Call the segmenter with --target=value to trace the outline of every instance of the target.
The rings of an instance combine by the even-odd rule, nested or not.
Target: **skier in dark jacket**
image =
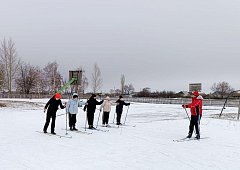
[[[84,111],[87,111],[87,117],[89,128],[90,129],[96,129],[93,126],[94,118],[94,114],[96,109],[96,105],[101,105],[103,102],[103,100],[99,102],[96,100],[96,96],[97,95],[93,94],[92,95],[87,102],[84,107]]]
[[[116,104],[116,109],[117,119],[116,117],[117,121],[117,125],[122,125],[120,119],[121,121],[121,117],[123,110],[123,105],[128,106],[130,105],[130,103],[126,103],[121,99],[124,98],[120,95],[118,100],[116,101],[117,105]]]
[[[59,105],[61,109],[64,109],[65,107],[62,103],[60,99],[61,97],[60,93],[56,93],[47,103],[44,108],[44,112],[45,112],[47,108],[46,122],[43,130],[45,134],[46,132],[47,134],[47,129],[50,122],[51,117],[52,118],[51,127],[51,134],[56,134],[54,130],[55,130],[55,125],[56,113],[58,109]]]

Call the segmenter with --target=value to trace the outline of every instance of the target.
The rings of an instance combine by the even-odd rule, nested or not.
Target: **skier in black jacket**
[[[117,119],[116,117],[117,121],[117,125],[122,125],[120,121],[121,120],[121,116],[123,111],[123,105],[128,106],[130,105],[130,103],[126,103],[121,99],[124,98],[120,95],[118,100],[116,101],[117,105],[116,104],[116,109]]]
[[[50,122],[51,117],[52,118],[51,127],[51,134],[56,134],[54,130],[55,130],[55,125],[56,113],[58,109],[59,105],[61,109],[64,109],[65,107],[62,103],[60,99],[61,97],[60,93],[56,93],[47,103],[44,108],[44,112],[45,112],[47,108],[46,122],[43,130],[45,134],[46,132],[47,134],[47,129]]]
[[[101,105],[103,102],[103,100],[99,102],[96,100],[96,96],[97,95],[93,94],[92,95],[87,102],[84,107],[84,111],[87,111],[87,117],[89,128],[90,129],[96,129],[93,126],[94,119],[94,115],[96,107],[96,105]]]

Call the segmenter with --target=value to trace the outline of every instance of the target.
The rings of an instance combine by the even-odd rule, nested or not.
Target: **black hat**
[[[119,98],[123,98],[122,94],[121,96],[120,94]]]
[[[92,97],[96,97],[96,94],[92,94]]]

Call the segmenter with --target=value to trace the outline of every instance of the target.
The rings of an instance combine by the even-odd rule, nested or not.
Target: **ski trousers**
[[[192,134],[194,129],[195,126],[196,134],[199,135],[200,135],[200,121],[201,117],[198,115],[191,115],[191,118],[189,128],[189,134]]]
[[[103,123],[101,124],[108,124],[109,118],[109,112],[103,112],[102,119]]]
[[[44,127],[44,129],[42,130],[47,131],[47,129],[49,125],[51,119],[52,119],[51,124],[51,132],[54,132],[55,128],[56,113],[57,112],[51,113],[53,112],[47,112],[46,121]]]
[[[69,127],[72,128],[70,127],[75,127],[75,123],[77,122],[76,119],[76,114],[70,114],[69,112]]]
[[[121,118],[122,112],[117,112],[116,115],[117,113],[117,117],[116,120],[117,118],[117,123],[121,123]]]
[[[87,116],[88,124],[89,126],[93,126],[94,118],[94,112],[87,112]]]

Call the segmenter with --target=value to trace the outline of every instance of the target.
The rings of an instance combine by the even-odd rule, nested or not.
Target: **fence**
[[[145,98],[143,97],[139,98],[132,97],[134,98],[132,98],[128,97],[130,98],[125,98],[125,101],[132,102],[148,103],[163,104],[178,104],[183,105],[181,104],[191,103],[191,99],[189,98]],[[0,94],[0,98],[28,98],[30,99],[35,98],[39,99],[40,98],[51,98],[53,95],[32,94]],[[203,105],[206,106],[222,106],[224,105],[225,99],[204,99],[203,101]],[[227,106],[234,107],[238,107],[239,105],[239,99],[228,99],[226,107]],[[63,94],[62,97],[63,99],[67,99],[71,98],[71,94]],[[89,98],[89,95],[81,95],[80,98],[83,99],[83,98],[85,99]],[[118,99],[116,98],[112,98],[113,101]]]
[[[191,103],[191,99],[189,98],[126,98],[125,101],[132,102],[148,103],[163,104],[180,104],[180,105],[184,104]],[[203,101],[203,105],[206,106],[223,106],[225,101],[225,99],[204,99]],[[239,99],[229,99],[227,103],[227,106],[234,107],[238,107],[239,103]]]

